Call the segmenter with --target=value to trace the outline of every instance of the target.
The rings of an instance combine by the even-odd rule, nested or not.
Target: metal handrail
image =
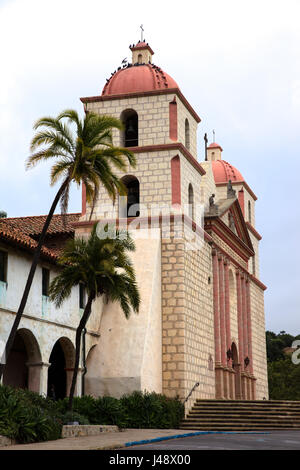
[[[195,384],[186,398],[183,402],[183,403],[187,402],[187,401],[192,394],[193,392],[200,384],[201,383],[197,382]]]

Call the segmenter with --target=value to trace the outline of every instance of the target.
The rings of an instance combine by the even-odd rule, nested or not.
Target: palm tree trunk
[[[90,315],[91,311],[91,307],[92,303],[95,298],[95,293],[93,290],[90,294],[81,319],[76,331],[75,350],[75,361],[73,374],[72,381],[70,389],[68,406],[68,410],[72,412],[74,394],[77,378],[79,365],[81,340],[82,332],[86,325]]]
[[[46,220],[40,236],[38,244],[35,250],[31,267],[21,301],[9,336],[5,348],[4,363],[0,365],[0,382],[3,375],[8,357],[12,348],[19,325],[26,305],[36,269],[39,260],[42,247],[49,226],[58,203],[69,182],[69,177],[63,183],[58,192],[53,202]]]

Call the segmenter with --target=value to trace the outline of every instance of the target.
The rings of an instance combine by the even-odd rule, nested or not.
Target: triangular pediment
[[[205,223],[207,228],[214,226],[220,232],[223,234],[225,239],[230,241],[231,237],[235,242],[239,241],[249,255],[247,256],[251,256],[255,253],[253,247],[248,230],[238,199],[235,197],[220,200],[215,204],[211,205],[205,216]]]

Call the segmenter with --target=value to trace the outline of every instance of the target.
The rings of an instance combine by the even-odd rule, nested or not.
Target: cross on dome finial
[[[213,143],[215,143],[215,130],[213,130]]]
[[[145,41],[144,40],[143,35],[144,29],[143,28],[143,24],[140,25],[141,33],[141,42]]]

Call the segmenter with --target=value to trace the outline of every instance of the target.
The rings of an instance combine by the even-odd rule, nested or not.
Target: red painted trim
[[[186,99],[182,93],[179,88],[171,88],[167,89],[153,90],[142,92],[125,93],[123,94],[109,95],[86,97],[79,98],[82,103],[86,103],[106,101],[118,99],[124,99],[140,97],[147,96],[152,96],[164,94],[176,94],[181,100],[185,106],[197,122],[198,123],[202,122],[200,118]]]
[[[228,262],[224,264],[225,286],[225,312],[226,334],[226,350],[230,349],[232,341],[231,340],[231,332],[230,311],[230,299],[229,278],[229,269]]]
[[[220,328],[219,305],[219,282],[218,263],[218,259],[217,252],[214,250],[212,254],[213,260],[213,292],[214,304],[213,302],[214,308],[214,328],[215,350],[215,363],[221,363],[221,345]]]
[[[246,222],[246,224],[248,228],[255,237],[259,240],[263,239],[262,238],[262,237],[256,230],[249,222]]]
[[[248,262],[249,258],[254,255],[254,251],[243,242],[238,236],[234,234],[224,222],[220,219],[216,219],[210,225],[207,221],[205,224],[205,230],[211,229],[217,233],[220,237],[224,241],[238,254],[246,261]],[[230,241],[233,239],[240,247],[240,249]],[[220,228],[217,228],[216,225],[220,225]],[[241,251],[241,250],[245,250],[246,254]]]
[[[181,176],[180,159],[178,155],[171,159],[171,175],[172,205],[181,205]]]
[[[248,342],[248,355],[250,360],[249,369],[250,367],[250,372],[253,376],[253,361],[252,340],[252,328],[251,307],[250,286],[250,282],[246,282],[246,298],[247,318],[247,322]]]
[[[181,221],[185,224],[189,224],[194,232],[204,236],[205,241],[212,243],[213,241],[212,237],[202,228],[190,219],[187,215],[183,214],[170,214],[170,223]],[[119,219],[120,218],[112,219],[105,219],[105,223],[115,223],[117,228],[119,225],[121,220],[123,224],[126,219],[127,221],[127,225],[135,219],[139,221],[143,224],[147,221],[148,227],[151,227],[151,223],[152,221],[161,223],[165,221],[165,217],[161,216],[157,216],[151,217],[152,216],[144,217],[133,217],[125,219]],[[104,220],[92,220],[77,222],[73,224],[74,228],[80,228],[85,227],[89,228],[93,226],[97,223],[101,221],[102,223]]]
[[[220,321],[220,325],[221,347],[221,363],[225,366],[227,365],[226,360],[226,333],[225,310],[225,293],[224,272],[224,268],[223,257],[218,259],[219,288],[219,303]]]
[[[244,204],[244,192],[243,187],[240,191],[239,189],[238,195],[238,199],[243,215],[244,216],[245,216],[244,209],[245,211]]]
[[[246,284],[245,275],[241,280],[241,291],[242,297],[241,301],[242,305],[242,315],[243,335],[243,345],[244,343],[243,358],[240,359],[244,362],[244,360],[248,355],[248,324],[247,311],[246,290]],[[246,365],[245,368],[246,370]]]
[[[221,252],[223,254],[230,260],[233,265],[240,269],[243,273],[247,273],[249,277],[257,286],[263,290],[266,290],[267,288],[262,282],[253,275],[242,265],[222,248],[214,239],[213,242],[211,237],[211,243],[214,249]]]
[[[250,273],[249,272],[249,276],[254,283],[263,290],[267,290],[267,286],[264,284],[258,279],[253,275]]]
[[[147,44],[146,45],[143,41],[143,43],[138,43],[132,47],[130,47],[131,52],[132,51],[141,50],[145,50],[145,49],[149,50],[149,51],[153,56],[154,54],[154,52],[151,47]]]
[[[238,346],[239,354],[239,361],[241,365],[241,371],[245,370],[244,369],[243,352],[244,348],[243,337],[243,332],[242,313],[242,309],[241,288],[241,277],[239,272],[236,273],[237,297],[237,305],[238,327],[238,336],[239,342]]]
[[[86,187],[84,183],[82,183],[82,216],[86,214]]]
[[[174,95],[174,99],[169,104],[169,136],[171,140],[177,141],[178,136],[178,132],[177,125],[178,127],[177,112],[177,105],[176,98]]]
[[[247,183],[243,180],[239,181],[232,181],[232,185],[238,185],[242,184],[249,193],[253,198],[256,201],[258,199],[254,192],[251,189]],[[216,186],[227,186],[228,182],[222,182],[220,183],[216,183]]]
[[[176,143],[162,144],[158,145],[154,145],[134,147],[127,148],[134,153],[140,153],[153,152],[173,150],[179,150],[187,159],[198,172],[202,175],[206,174],[204,169],[182,143],[178,142]]]

